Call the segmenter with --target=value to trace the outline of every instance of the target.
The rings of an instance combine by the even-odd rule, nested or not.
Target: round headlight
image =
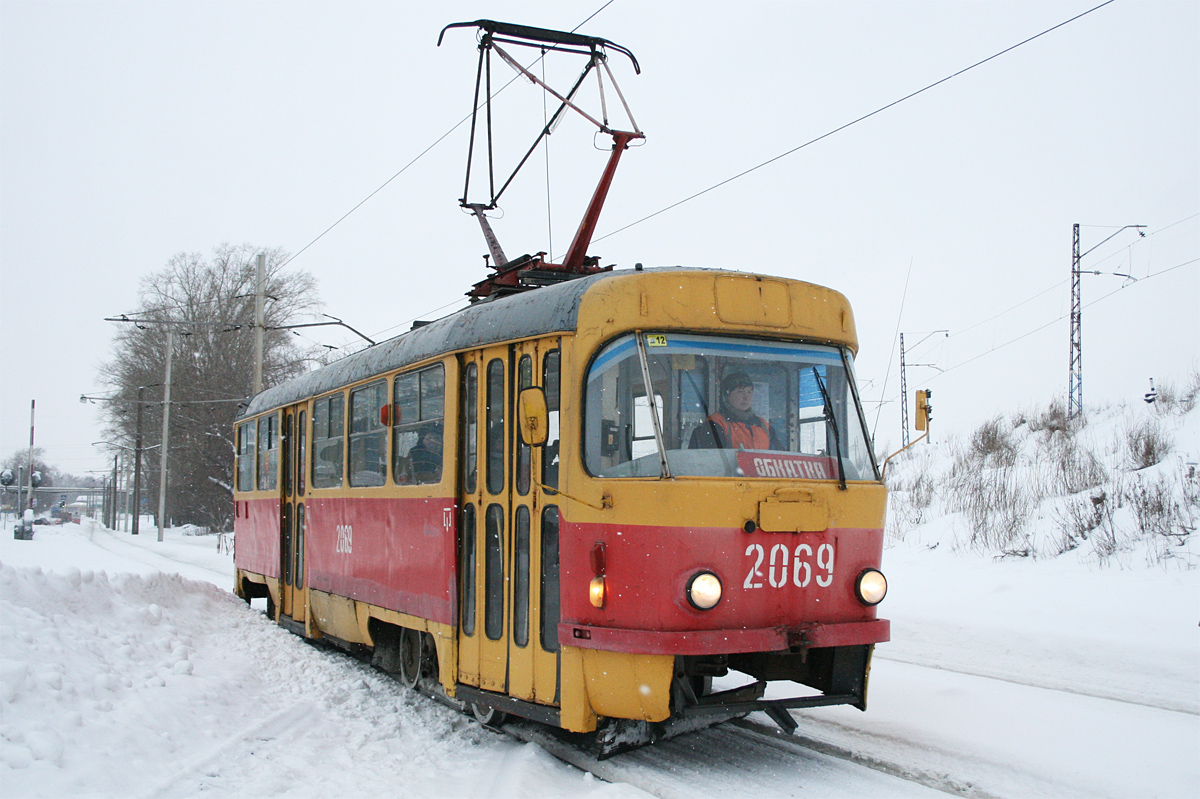
[[[703,610],[711,609],[720,601],[722,594],[722,584],[718,577],[710,572],[700,572],[692,577],[687,586],[687,597],[690,603],[698,609]]]
[[[887,582],[885,576],[879,571],[875,569],[866,569],[858,576],[855,587],[856,594],[861,602],[868,605],[876,605],[883,600],[887,592]]]

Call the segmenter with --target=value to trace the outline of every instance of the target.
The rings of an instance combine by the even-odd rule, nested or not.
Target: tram
[[[497,267],[497,280],[472,290],[482,301],[253,397],[237,416],[235,473],[236,593],[247,600],[265,596],[271,618],[296,634],[361,652],[408,685],[469,709],[487,725],[512,715],[598,740],[603,755],[680,730],[762,710],[789,732],[796,726],[787,709],[846,703],[865,710],[872,647],[889,639],[889,622],[876,616],[887,585],[880,570],[886,497],[853,376],[857,341],[851,305],[838,291],[801,281],[728,269],[664,268],[601,269],[582,257],[573,271],[527,256]]]

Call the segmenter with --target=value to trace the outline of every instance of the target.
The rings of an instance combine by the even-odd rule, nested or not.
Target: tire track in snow
[[[199,775],[224,760],[229,754],[251,747],[259,747],[276,741],[282,736],[302,727],[301,722],[316,715],[318,711],[315,705],[305,702],[284,709],[240,731],[188,763],[175,773],[142,795],[141,799],[160,799],[169,795],[172,790],[184,782],[193,780]]]

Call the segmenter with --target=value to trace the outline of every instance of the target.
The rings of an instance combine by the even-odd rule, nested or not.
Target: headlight
[[[687,597],[690,603],[698,609],[703,610],[712,609],[720,601],[722,594],[722,584],[718,577],[710,572],[700,572],[692,577],[687,586]]]
[[[867,605],[876,605],[883,600],[887,592],[887,582],[885,576],[879,571],[875,569],[866,569],[858,576],[855,586],[855,591],[859,600]]]

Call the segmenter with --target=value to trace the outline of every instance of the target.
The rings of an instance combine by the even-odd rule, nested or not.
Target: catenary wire
[[[821,141],[966,73],[1035,40],[1086,16],[1110,4],[1116,0],[1108,0],[1094,7],[1011,46],[941,79],[825,133],[711,186],[637,220],[596,238],[592,242],[597,242],[619,233],[691,201],[767,166],[811,145]]]
[[[1067,318],[1068,314],[1061,314],[1053,319],[1016,337],[947,368],[927,381],[931,383],[959,368],[980,359],[1062,321]],[[1200,262],[1200,258],[1195,258],[1148,275],[1140,279],[1135,283],[1122,286],[1083,305],[1084,308],[1090,307],[1112,296],[1133,286],[1139,285],[1148,280]]]

